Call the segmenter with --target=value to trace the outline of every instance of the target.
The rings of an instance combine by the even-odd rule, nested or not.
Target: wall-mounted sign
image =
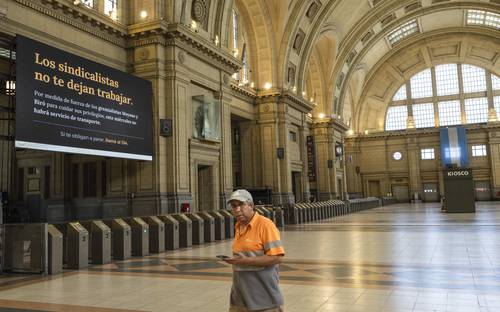
[[[24,37],[19,35],[16,40],[17,45],[16,124],[15,147],[62,152],[146,160],[152,160],[152,89],[151,82]]]
[[[306,142],[307,148],[308,173],[309,181],[310,182],[315,182],[316,180],[316,159],[314,141],[314,137],[312,136],[307,136]]]

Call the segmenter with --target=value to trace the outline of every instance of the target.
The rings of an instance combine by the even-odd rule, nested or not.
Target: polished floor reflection
[[[478,203],[476,214],[442,214],[437,204],[398,204],[309,224],[288,226],[281,231],[287,255],[281,269],[281,281],[285,299],[285,311],[367,311],[423,311],[491,312],[500,310],[500,202]],[[89,268],[82,271],[68,271],[61,276],[40,278],[31,276],[3,276],[0,280],[0,311],[227,311],[229,290],[231,283],[231,268],[215,259],[216,254],[230,254],[231,241],[224,241],[191,248]]]

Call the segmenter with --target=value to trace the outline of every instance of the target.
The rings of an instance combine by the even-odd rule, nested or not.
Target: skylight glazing
[[[396,93],[393,98],[393,101],[405,100],[407,98],[406,85],[403,85]]]
[[[410,79],[411,93],[411,97],[415,99],[429,97],[433,96],[432,89],[433,91],[432,85],[431,70],[427,69],[415,75]]]
[[[470,25],[478,25],[490,27],[497,29],[500,29],[500,15],[495,13],[482,10],[467,10],[467,24]]]
[[[459,84],[458,75],[457,64],[442,64],[444,65],[439,65],[435,67],[436,82],[436,87],[437,95],[440,96],[458,94],[459,92]]]
[[[389,41],[392,46],[396,44],[398,42],[414,33],[419,32],[419,29],[418,24],[416,19],[414,19],[399,26],[391,32],[389,33],[387,37]]]
[[[406,129],[407,125],[408,110],[406,105],[401,105],[403,106],[397,106],[389,107],[387,114],[386,123],[386,130],[390,131],[393,130],[399,130]]]
[[[486,91],[486,81],[485,70],[481,68],[471,65],[466,64],[462,64],[462,68],[463,86],[464,93],[469,93]]]

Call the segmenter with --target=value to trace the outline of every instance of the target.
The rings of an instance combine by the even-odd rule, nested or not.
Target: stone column
[[[335,178],[334,171],[334,157],[333,153],[334,149],[333,136],[333,130],[329,125],[329,120],[318,122],[313,124],[313,130],[315,142],[316,152],[317,183],[318,199],[320,202],[334,198],[335,189],[334,188]]]
[[[420,173],[420,157],[419,153],[420,153],[419,147],[415,137],[411,138],[407,138],[406,143],[407,147],[408,161],[408,173],[410,194],[413,201],[414,197],[414,193],[419,193],[419,199],[423,198],[422,197],[422,187]]]
[[[220,205],[219,209],[225,209],[226,205],[226,201],[233,189],[233,175],[232,152],[231,110],[231,105],[232,97],[228,96],[230,89],[224,84],[221,88],[221,95],[220,99],[221,103],[221,152],[220,181]],[[225,81],[229,82],[229,78],[226,74],[222,74],[221,81]]]
[[[492,189],[492,199],[500,199],[500,131],[496,131],[492,130],[489,134],[488,139],[489,139],[490,159],[491,172],[492,176],[491,175]]]

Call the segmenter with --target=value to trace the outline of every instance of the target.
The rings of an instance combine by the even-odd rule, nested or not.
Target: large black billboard
[[[15,143],[16,147],[63,152],[146,160],[152,160],[152,89],[149,81],[134,76],[38,42],[22,36],[17,36],[16,85],[16,124]]]

